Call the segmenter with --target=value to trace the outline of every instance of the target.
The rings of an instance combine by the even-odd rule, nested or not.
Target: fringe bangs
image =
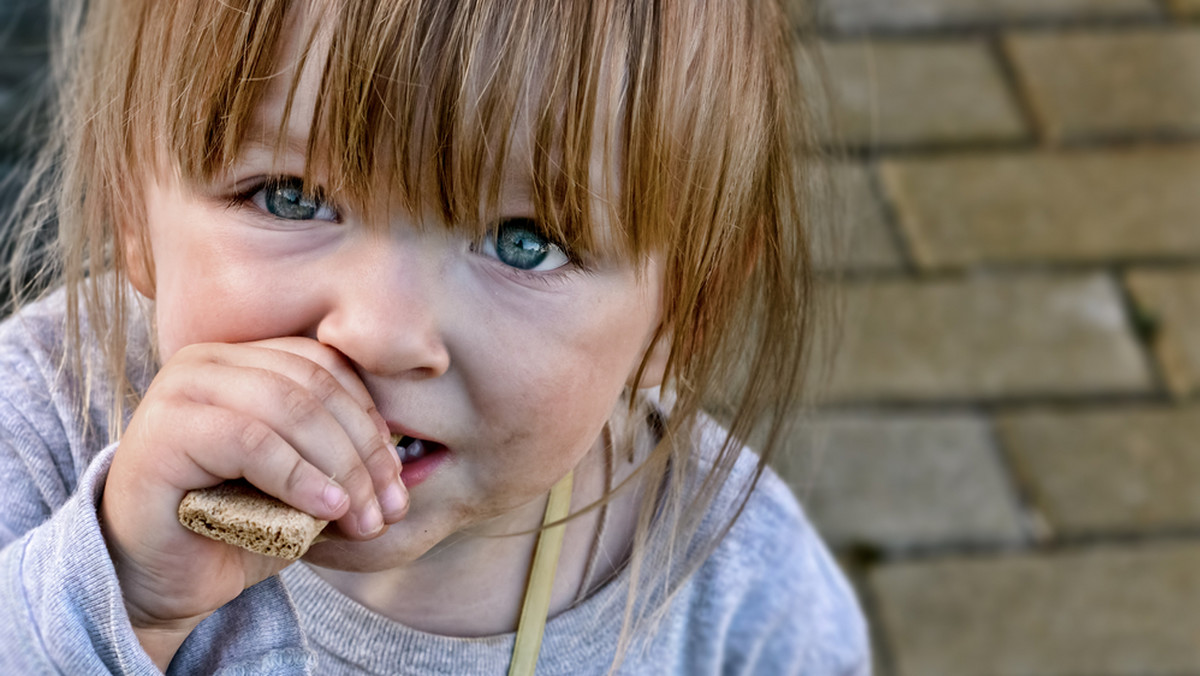
[[[504,172],[530,185],[535,214],[549,235],[576,251],[628,255],[644,254],[649,243],[603,233],[598,219],[628,233],[617,187],[626,177],[599,172],[622,152],[615,124],[625,99],[617,89],[625,63],[620,36],[628,22],[608,3],[387,1],[288,2],[284,0],[184,0],[150,6],[127,106],[135,120],[130,128],[156,130],[131,139],[133,164],[151,166],[156,138],[188,181],[208,181],[235,162],[266,91],[288,77],[288,104],[276,134],[281,152],[289,116],[303,114],[292,108],[300,74],[309,59],[320,60],[321,81],[305,155],[306,179],[365,215],[383,196],[418,216],[431,215],[448,227],[473,229],[481,237],[498,211]],[[285,36],[300,39],[299,49],[289,51]],[[299,62],[287,63],[287,51],[298,53]]]
[[[746,69],[745,58],[762,61],[750,9],[729,12],[721,3],[543,2],[534,0],[404,1],[178,0],[147,5],[127,108],[134,120],[129,128],[157,132],[130,137],[134,165],[148,165],[161,139],[186,179],[205,182],[235,161],[266,90],[291,73],[289,104],[276,137],[283,139],[301,69],[307,59],[323,60],[321,84],[306,150],[306,179],[364,214],[383,194],[415,215],[431,214],[448,227],[469,228],[482,237],[498,210],[503,170],[530,184],[535,215],[550,235],[577,252],[635,257],[681,248],[689,269],[675,271],[676,279],[693,283],[721,265],[722,253],[707,247],[740,248],[736,236],[773,200],[763,185],[771,112],[752,107],[762,99],[759,62]],[[300,35],[299,64],[283,63],[284,36]]]

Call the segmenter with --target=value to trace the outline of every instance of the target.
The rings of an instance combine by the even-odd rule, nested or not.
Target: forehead
[[[462,36],[402,34],[370,37],[346,30],[324,12],[291,13],[273,50],[270,75],[261,81],[253,106],[245,110],[227,166],[236,167],[248,155],[261,159],[269,155],[273,166],[303,171],[306,179],[364,204],[387,195],[417,213],[436,212],[445,224],[477,224],[480,207],[502,209],[514,201],[529,204],[564,240],[585,248],[615,248],[617,241],[597,242],[601,232],[588,224],[619,216],[604,213],[620,204],[620,95],[616,90],[622,80],[608,52],[572,58],[576,77],[587,61],[593,85],[568,90],[560,85],[571,71],[569,65],[539,58],[548,48],[529,37],[522,50],[494,37],[506,32],[504,23],[482,30],[476,41],[464,41]],[[425,47],[414,52],[404,46],[420,36]],[[427,45],[457,39],[434,54]],[[603,239],[611,239],[612,228],[603,228]],[[377,46],[385,36],[390,41],[385,49]]]

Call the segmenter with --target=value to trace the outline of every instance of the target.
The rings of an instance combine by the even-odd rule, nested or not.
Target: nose
[[[329,306],[317,326],[315,339],[338,350],[363,370],[374,375],[431,378],[444,374],[449,369],[450,359],[439,320],[440,278],[436,257],[416,246],[409,246],[384,237],[370,237],[359,245],[347,247],[332,274],[335,279]]]

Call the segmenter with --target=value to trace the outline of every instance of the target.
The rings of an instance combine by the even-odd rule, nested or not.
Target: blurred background
[[[49,30],[46,17],[45,0],[0,0],[0,217],[8,213],[8,207],[21,187],[22,173],[16,165],[23,152],[37,147],[39,135],[45,132],[43,107],[37,94],[48,75],[47,35]],[[7,296],[5,291],[0,293],[0,299]]]
[[[872,622],[879,675],[1200,675],[1200,176],[1200,0],[821,0],[814,18],[797,19],[797,30],[822,52],[830,115],[847,149],[834,171],[844,203],[844,258],[823,264],[839,271],[846,323],[828,397],[780,467],[852,575]],[[19,145],[38,142],[18,114],[44,73],[45,26],[40,1],[0,0],[0,172],[7,174]]]
[[[780,466],[853,576],[873,623],[880,675],[1200,675],[1200,235],[1200,0],[822,0],[807,35],[822,47],[835,124],[848,147],[838,172],[845,205],[848,244],[841,264],[846,322],[830,398],[798,444],[810,450]]]

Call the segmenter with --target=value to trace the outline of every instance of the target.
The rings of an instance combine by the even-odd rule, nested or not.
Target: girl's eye
[[[317,220],[335,222],[339,220],[339,215],[335,208],[324,200],[319,194],[305,193],[302,180],[296,177],[286,177],[271,180],[256,191],[252,196],[251,201],[262,210],[280,219],[299,221]]]
[[[542,235],[535,221],[526,217],[502,220],[496,228],[483,242],[481,248],[483,254],[492,257],[509,266],[524,271],[546,272],[560,268],[570,263],[570,259],[560,246],[552,242]]]

